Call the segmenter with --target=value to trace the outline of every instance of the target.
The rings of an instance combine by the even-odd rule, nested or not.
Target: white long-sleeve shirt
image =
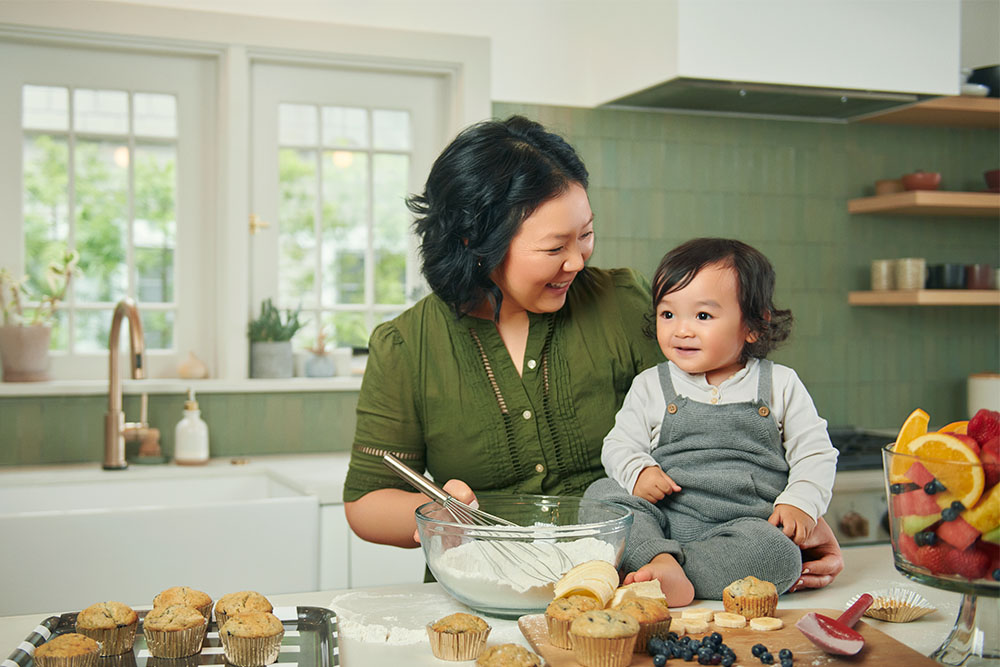
[[[838,455],[829,438],[826,421],[819,416],[810,395],[793,369],[774,363],[772,374],[772,391],[768,402],[771,416],[776,420],[789,467],[788,484],[773,503],[795,506],[815,519],[824,514],[831,499]],[[658,465],[650,453],[658,443],[666,402],[659,380],[657,368],[653,366],[636,376],[620,410],[616,415],[615,424],[604,440],[601,459],[607,474],[632,493],[642,468]],[[708,383],[704,374],[688,374],[668,361],[675,392],[700,403],[725,404],[752,401],[757,397],[759,359],[750,359],[745,367],[716,387]]]

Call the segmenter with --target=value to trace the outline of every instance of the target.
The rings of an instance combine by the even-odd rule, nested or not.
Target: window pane
[[[361,347],[368,346],[369,333],[365,324],[364,314],[359,312],[337,312],[324,315],[323,321],[327,332],[333,332],[333,339],[330,345],[334,347],[356,346]]]
[[[75,283],[77,299],[87,301],[116,301],[127,294],[127,267],[128,217],[127,176],[128,154],[127,147],[113,142],[96,142],[79,140],[76,145],[75,157],[76,215],[76,247],[80,254],[81,275]]]
[[[79,132],[87,132],[117,134],[126,134],[129,128],[128,119],[128,94],[122,91],[76,89],[74,93],[74,128]]]
[[[327,147],[337,147],[360,148],[368,145],[368,122],[366,110],[359,108],[331,107],[322,107],[323,131],[323,145]]]
[[[325,151],[324,156],[323,181],[323,209],[322,232],[324,279],[323,290],[325,303],[364,303],[364,256],[367,248],[368,190],[368,155],[363,152],[339,151]]]
[[[373,114],[374,144],[375,149],[394,149],[405,150],[410,148],[410,131],[409,112],[405,111],[375,110]]]
[[[46,286],[44,274],[47,263],[61,258],[69,236],[68,219],[68,158],[67,145],[65,139],[44,135],[29,136],[24,137],[23,152],[23,206],[26,271],[30,278],[29,287],[35,295]]]
[[[317,107],[309,105],[279,104],[279,144],[299,146],[314,145],[318,142],[317,123]]]
[[[136,135],[162,137],[177,137],[177,104],[175,95],[142,93],[136,93],[133,98],[134,108],[134,131]]]
[[[176,246],[176,218],[175,211],[176,189],[176,150],[174,146],[138,145],[135,151],[134,184],[135,189],[134,202],[135,215],[134,228],[136,294],[140,302],[171,302],[174,298],[174,254]]]
[[[279,190],[280,198],[279,221],[279,302],[286,307],[301,305],[312,308],[316,302],[316,251],[315,210],[317,197],[316,152],[307,150],[281,149],[279,153]]]
[[[113,312],[109,310],[77,310],[74,317],[74,351],[92,353],[108,351],[110,328]],[[121,339],[127,346],[128,336],[128,323],[126,317],[121,330]],[[120,357],[127,363],[128,358],[127,354]]]
[[[409,163],[409,155],[375,154],[374,159],[374,216],[375,280],[375,302],[382,304],[403,304],[405,300],[406,254],[410,218],[404,202],[406,194]]]
[[[22,90],[22,124],[25,129],[68,130],[68,89],[64,87],[53,87],[25,85]]]
[[[67,319],[67,312],[63,310],[56,310],[52,324],[52,330],[50,344],[50,350],[60,351],[64,352],[68,350],[68,343],[69,341]]]
[[[174,313],[170,311],[158,311],[144,310],[140,308],[140,314],[142,322],[144,341],[147,350],[168,350],[173,348],[173,333]]]

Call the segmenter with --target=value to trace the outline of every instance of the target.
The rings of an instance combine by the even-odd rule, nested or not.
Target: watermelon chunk
[[[959,550],[964,550],[973,544],[981,533],[962,518],[959,517],[953,521],[946,521],[941,523],[937,530],[938,536],[947,543]]]
[[[915,462],[906,472],[906,477],[912,481],[918,484],[922,487],[935,478],[933,474],[919,462]]]
[[[922,488],[896,495],[892,497],[893,507],[893,512],[896,517],[919,515],[940,514],[940,509],[937,502],[934,497],[927,495]]]
[[[901,517],[900,525],[903,532],[909,535],[914,535],[937,522],[941,519],[939,511],[938,513],[923,515],[910,515]]]

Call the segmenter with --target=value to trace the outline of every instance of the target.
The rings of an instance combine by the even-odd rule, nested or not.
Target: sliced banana
[[[592,597],[598,601],[604,608],[612,598],[619,580],[616,568],[610,563],[600,560],[592,560],[579,564],[568,571],[554,586],[554,594],[555,598],[565,597],[576,594]]]
[[[609,606],[613,608],[616,607],[624,601],[634,597],[641,597],[665,600],[665,596],[662,591],[658,580],[651,580],[649,581],[637,582],[620,587],[616,590]]]
[[[719,612],[714,615],[714,621],[717,626],[725,628],[742,628],[746,625],[747,620],[743,615],[727,612]]]
[[[681,613],[681,617],[686,620],[700,621],[706,623],[710,621],[716,612],[707,608],[697,607],[699,608],[684,609]]]
[[[771,617],[759,617],[750,619],[749,625],[752,630],[761,631],[772,631],[777,630],[783,627],[783,621],[777,618]]]
[[[707,633],[709,629],[709,624],[707,621],[687,619],[684,619],[684,624],[687,634],[693,636]]]
[[[676,633],[678,637],[683,636],[686,632],[686,623],[683,619],[676,617],[672,617],[669,627],[669,631]]]

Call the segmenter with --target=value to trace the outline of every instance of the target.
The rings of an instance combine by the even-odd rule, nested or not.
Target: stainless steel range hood
[[[603,106],[659,109],[774,118],[789,118],[822,122],[844,122],[916,103],[935,96],[894,92],[826,88],[679,77],[611,101]]]

